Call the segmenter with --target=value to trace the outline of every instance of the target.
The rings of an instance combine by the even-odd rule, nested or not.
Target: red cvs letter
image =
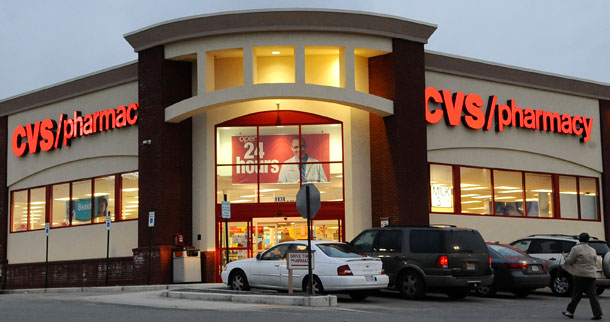
[[[446,90],[442,90],[443,98],[443,108],[446,114],[446,121],[447,125],[456,126],[460,124],[465,95],[463,92],[457,92],[452,96],[450,91]]]

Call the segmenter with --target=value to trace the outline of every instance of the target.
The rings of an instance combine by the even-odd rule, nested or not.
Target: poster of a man
[[[328,182],[327,178],[322,166],[318,160],[308,155],[306,151],[306,139],[296,136],[291,139],[291,148],[294,154],[294,156],[283,162],[288,163],[294,163],[303,162],[300,164],[283,164],[280,170],[278,178],[278,183],[298,183],[300,178],[304,182]]]

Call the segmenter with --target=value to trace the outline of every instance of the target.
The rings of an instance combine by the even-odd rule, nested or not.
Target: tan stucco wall
[[[77,138],[72,140],[72,144],[61,149],[29,155],[18,158],[10,150],[7,158],[8,182],[10,191],[84,178],[88,178],[138,169],[138,134],[137,125]],[[137,83],[133,82],[73,98],[9,116],[8,123],[10,148],[12,132],[17,126],[44,120],[48,118],[57,121],[60,113],[65,113],[72,119],[74,110],[81,111],[83,115],[124,105],[138,101],[137,92]],[[55,261],[106,257],[106,230],[104,224],[86,226],[51,229],[49,240],[49,260]],[[10,233],[10,222],[6,228],[9,232],[7,242],[9,264],[45,261],[45,237],[44,230],[28,232]],[[132,256],[132,249],[137,247],[137,221],[112,224],[110,251],[111,257]]]
[[[486,111],[489,96],[494,95],[498,96],[498,104],[505,104],[510,99],[515,99],[518,106],[593,118],[594,120],[590,142],[581,143],[578,136],[508,127],[501,132],[468,129],[463,123],[456,127],[447,126],[442,119],[438,124],[427,124],[428,160],[432,162],[493,168],[588,176],[601,178],[602,167],[599,111],[598,100],[553,92],[427,71],[426,76],[426,86],[449,90],[452,92],[477,93],[484,101]],[[540,233],[558,233],[575,234],[585,231],[600,237],[604,235],[603,223],[568,220],[524,218],[509,218],[485,216],[430,214],[430,224],[455,224],[479,229],[486,239],[507,242],[529,234]]]

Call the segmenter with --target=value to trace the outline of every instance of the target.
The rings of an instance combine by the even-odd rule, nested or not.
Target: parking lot
[[[417,301],[402,300],[396,292],[379,292],[364,301],[355,301],[344,295],[338,295],[338,303],[337,307],[317,308],[280,306],[218,302],[208,302],[191,300],[163,298],[160,291],[106,294],[93,293],[43,294],[10,294],[0,295],[0,321],[81,321],[95,317],[95,321],[246,321],[405,321],[560,321],[566,319],[560,314],[570,299],[553,297],[548,289],[543,289],[524,299],[515,298],[511,293],[499,293],[495,298],[484,298],[470,296],[462,300],[452,300],[443,294],[429,294],[425,299]],[[577,310],[575,320],[588,320],[592,317],[587,298],[583,299]],[[610,305],[610,291],[600,297],[602,308],[607,309]]]

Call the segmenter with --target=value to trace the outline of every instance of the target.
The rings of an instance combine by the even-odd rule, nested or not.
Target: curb
[[[185,287],[203,289],[215,288],[222,285],[221,283],[210,283],[206,284],[182,284],[160,285],[142,285],[120,286],[85,287],[52,288],[16,289],[0,290],[0,294],[42,294],[47,293],[51,294],[66,293],[111,293],[134,292],[159,291],[178,289],[184,289]]]
[[[219,293],[209,292],[209,293],[182,291],[163,291],[162,295],[170,298],[174,298],[209,301],[223,301],[243,303],[254,304],[264,304],[277,305],[298,306],[321,307],[333,307],[337,306],[337,297],[334,295],[312,296],[296,296],[276,295],[262,294],[258,295],[248,294],[240,294],[236,293],[232,294],[228,293]]]

